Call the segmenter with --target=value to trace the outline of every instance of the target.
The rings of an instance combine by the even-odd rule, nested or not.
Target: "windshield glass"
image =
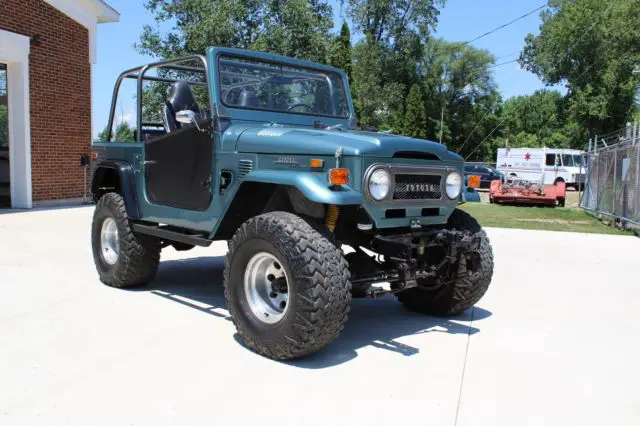
[[[562,161],[564,166],[568,167],[572,167],[576,166],[574,162],[574,156],[569,154],[566,154],[562,155]]]
[[[580,155],[576,154],[574,155],[573,156],[574,160],[574,164],[576,167],[580,167],[582,162],[582,159]]]
[[[219,59],[219,68],[222,103],[230,107],[264,110],[297,114],[317,115],[341,118],[348,118],[349,113],[344,83],[338,74],[326,71],[314,70],[281,64],[276,64],[224,56]]]

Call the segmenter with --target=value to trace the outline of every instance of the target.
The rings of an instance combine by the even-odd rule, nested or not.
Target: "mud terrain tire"
[[[485,232],[477,221],[470,214],[456,208],[450,218],[446,228],[461,230],[468,230],[481,237],[481,242],[478,252],[481,260],[478,269],[475,273],[466,269],[466,262],[460,262],[457,277],[453,283],[435,290],[427,290],[419,288],[412,288],[397,294],[398,299],[408,310],[436,316],[453,316],[459,314],[479,301],[485,294],[491,282],[493,271],[493,255],[490,242]]]
[[[118,193],[107,193],[98,200],[94,211],[91,234],[93,256],[95,265],[100,279],[104,284],[118,288],[126,288],[139,286],[149,283],[155,276],[159,264],[161,247],[159,243],[155,238],[135,235],[130,226],[123,199]],[[119,250],[115,263],[107,262],[102,250],[101,235],[103,224],[108,220],[114,221],[117,228],[117,239]]]
[[[292,213],[276,211],[251,218],[241,225],[230,242],[224,272],[224,290],[230,314],[239,336],[247,347],[268,358],[279,360],[298,358],[320,350],[336,338],[346,322],[351,300],[350,273],[342,251],[333,244],[306,221]],[[250,267],[253,258],[264,253],[276,259],[276,267],[282,267],[286,275],[288,306],[275,323],[267,323],[257,315],[251,306],[247,290],[246,272]]]

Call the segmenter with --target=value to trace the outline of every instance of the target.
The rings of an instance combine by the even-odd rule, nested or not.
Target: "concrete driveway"
[[[303,360],[281,364],[255,355],[238,342],[224,305],[221,272],[226,243],[180,253],[167,248],[155,283],[137,292],[112,289],[99,283],[92,261],[89,234],[92,206],[66,209],[0,214],[0,425],[233,425],[494,425],[640,425],[640,328],[638,324],[640,239],[629,237],[489,229],[497,264],[492,287],[477,307],[456,318],[440,319],[407,313],[393,297],[376,300],[356,300],[343,335],[322,352]]]

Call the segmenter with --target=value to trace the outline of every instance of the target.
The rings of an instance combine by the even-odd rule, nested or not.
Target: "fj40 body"
[[[187,250],[221,240],[229,242],[223,279],[225,294],[232,319],[246,346],[272,359],[292,359],[316,352],[334,340],[345,325],[352,298],[394,295],[407,309],[431,315],[455,316],[474,305],[487,291],[494,270],[490,242],[478,222],[457,206],[464,201],[463,159],[439,143],[357,129],[346,73],[333,67],[271,54],[212,47],[205,54],[157,62],[122,72],[115,85],[108,128],[117,127],[118,99],[125,98],[123,82],[132,82],[136,96],[134,137],[129,141],[116,140],[113,130],[106,141],[92,144],[94,168],[92,191],[96,204],[91,234],[95,264],[102,283],[120,288],[145,285],[153,281],[163,249]]]

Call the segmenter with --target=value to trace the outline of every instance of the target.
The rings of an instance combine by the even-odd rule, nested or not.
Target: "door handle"
[[[158,163],[156,162],[158,161],[150,160],[145,160],[144,162],[143,160],[143,165],[154,164]]]

